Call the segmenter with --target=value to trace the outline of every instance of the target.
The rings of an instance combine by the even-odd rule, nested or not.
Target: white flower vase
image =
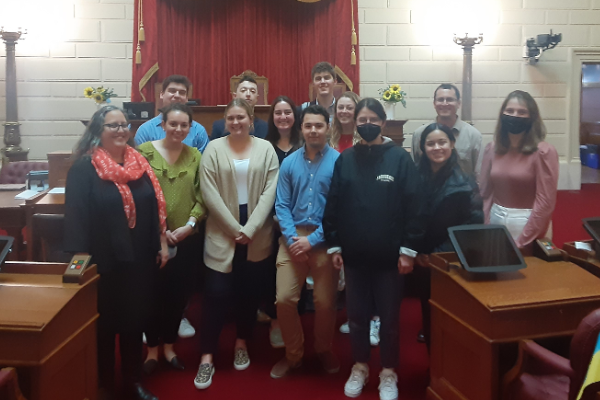
[[[103,102],[99,103],[96,102],[97,111],[98,110],[99,110],[103,107],[107,105],[107,102]]]
[[[384,105],[385,110],[386,114],[387,120],[395,120],[395,109],[396,103],[389,102],[385,102]]]

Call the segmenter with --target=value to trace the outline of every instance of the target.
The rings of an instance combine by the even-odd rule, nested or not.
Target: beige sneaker
[[[295,364],[292,363],[285,357],[275,364],[271,371],[270,376],[275,379],[281,378],[289,374],[293,370],[299,368],[301,365],[301,361]]]
[[[330,374],[333,374],[338,372],[340,368],[340,363],[336,356],[330,351],[329,352],[319,353],[318,357],[325,371]]]

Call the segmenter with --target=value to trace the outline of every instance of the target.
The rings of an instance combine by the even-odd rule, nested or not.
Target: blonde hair
[[[336,148],[338,147],[339,142],[343,129],[340,121],[337,116],[337,105],[339,101],[343,98],[349,98],[357,105],[361,99],[355,92],[347,91],[342,94],[336,101],[336,106],[335,106],[333,122],[331,127],[329,131],[330,143],[331,147]],[[353,145],[359,142],[361,139],[355,129],[353,136]]]
[[[224,118],[227,118],[227,114],[230,109],[234,107],[240,107],[244,109],[247,113],[249,117],[253,120],[254,116],[254,112],[253,109],[247,101],[243,99],[239,98],[235,98],[229,102],[226,107],[224,111]]]

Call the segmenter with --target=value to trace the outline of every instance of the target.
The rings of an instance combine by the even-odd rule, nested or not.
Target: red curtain
[[[201,99],[203,105],[225,104],[230,100],[229,79],[249,69],[269,79],[269,102],[279,95],[286,95],[299,103],[308,100],[308,85],[310,81],[310,70],[317,61],[328,61],[341,69],[352,83],[355,92],[359,92],[359,65],[351,65],[352,6],[354,9],[354,25],[358,34],[357,0],[324,0],[314,3],[305,3],[293,0],[142,0],[142,15],[146,40],[140,43],[141,64],[136,64],[135,55],[137,48],[139,0],[135,0],[134,47],[132,101],[142,101],[142,93],[148,102],[154,100],[153,85],[171,74],[181,74],[189,77],[193,85],[193,97]],[[355,58],[359,60],[357,45]]]

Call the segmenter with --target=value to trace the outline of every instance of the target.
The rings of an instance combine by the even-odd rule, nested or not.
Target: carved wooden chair
[[[235,93],[238,81],[244,76],[250,76],[256,80],[258,88],[258,94],[257,105],[269,105],[268,98],[268,90],[269,86],[268,82],[268,78],[263,76],[259,76],[254,72],[250,70],[246,70],[239,75],[235,75],[230,78],[230,92]]]

